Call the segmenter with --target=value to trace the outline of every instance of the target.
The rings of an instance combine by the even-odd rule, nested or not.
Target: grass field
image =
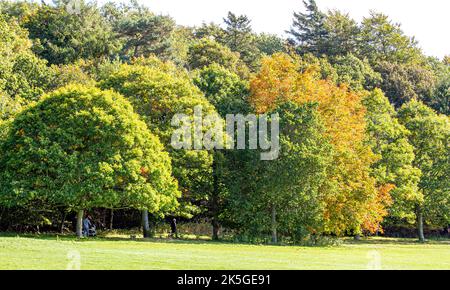
[[[56,236],[30,237],[0,236],[0,269],[65,269],[70,268],[93,269],[254,269],[258,270],[267,269],[403,269],[450,269],[450,241],[436,241],[425,244],[417,244],[413,240],[373,239],[356,242],[347,240],[341,246],[325,247],[310,247],[276,246],[218,243],[209,241],[169,240],[128,240],[124,238],[102,238],[78,241],[70,237],[57,238]]]

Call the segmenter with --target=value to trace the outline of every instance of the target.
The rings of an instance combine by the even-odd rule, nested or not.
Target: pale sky
[[[316,0],[320,9],[324,11],[335,8],[348,13],[359,22],[363,16],[367,16],[371,9],[387,14],[394,21],[402,24],[403,29],[407,35],[416,37],[421,47],[427,55],[440,57],[450,54],[450,0],[444,0],[321,0]],[[222,18],[230,11],[236,14],[246,14],[252,21],[252,26],[256,32],[264,32],[282,35],[291,25],[293,12],[303,9],[302,0],[137,0],[157,13],[168,14],[174,18],[178,24],[187,25],[199,25],[203,22],[211,22],[222,23]]]

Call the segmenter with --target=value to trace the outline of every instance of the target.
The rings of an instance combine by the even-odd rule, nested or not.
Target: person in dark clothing
[[[89,235],[89,229],[91,228],[92,224],[90,220],[90,217],[88,216],[86,216],[83,221],[83,235],[84,237],[88,237]]]
[[[91,216],[88,215],[83,221],[83,236],[86,237],[92,236],[96,236],[96,226],[92,223],[92,219]]]
[[[177,231],[177,222],[175,218],[174,218],[170,220],[171,230],[171,237],[173,237],[178,238]]]

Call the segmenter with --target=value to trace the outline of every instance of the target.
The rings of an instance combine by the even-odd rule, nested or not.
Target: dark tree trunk
[[[61,219],[59,227],[59,232],[62,234],[64,231],[64,225],[66,217],[66,213],[67,214],[65,210],[63,210],[61,215]]]
[[[273,205],[271,210],[272,222],[271,220],[272,228],[272,242],[273,244],[277,244],[278,243],[277,234],[277,230],[276,213],[276,209],[274,205]]]
[[[218,220],[214,219],[212,221],[213,231],[212,235],[212,239],[216,241],[220,239],[219,238],[220,224],[216,221]]]
[[[419,241],[421,242],[425,242],[424,231],[424,226],[422,208],[419,206],[417,206],[417,222]]]
[[[143,234],[144,238],[149,238],[151,236],[150,229],[149,219],[148,214],[148,210],[143,210],[142,213],[142,220]]]
[[[212,164],[213,172],[213,190],[211,200],[211,211],[212,219],[211,221],[213,229],[212,235],[212,239],[215,240],[219,240],[219,236],[220,226],[218,219],[219,211],[218,199],[219,193],[218,160],[217,152],[214,152],[213,159],[213,166]]]
[[[77,213],[76,233],[76,234],[78,238],[82,238],[83,236],[82,229],[83,231],[83,222],[84,210],[79,210]]]
[[[114,209],[112,209],[110,210],[110,214],[109,229],[112,230],[113,230],[113,226],[114,214]]]

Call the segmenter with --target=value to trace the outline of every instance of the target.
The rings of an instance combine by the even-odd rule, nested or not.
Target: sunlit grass
[[[0,236],[0,269],[64,269],[68,267],[86,269],[365,269],[369,268],[382,269],[450,269],[450,241],[435,241],[424,244],[418,244],[414,240],[377,238],[359,241],[346,240],[341,246],[329,247],[304,247],[255,245],[224,243],[201,240],[181,240],[159,239],[144,240],[139,237],[132,241],[129,236],[114,232],[103,238],[78,240],[70,236]]]

